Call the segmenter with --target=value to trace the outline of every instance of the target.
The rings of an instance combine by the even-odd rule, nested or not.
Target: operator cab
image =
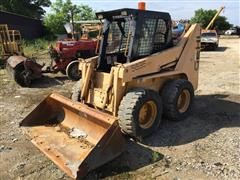
[[[112,11],[100,12],[96,14],[99,20],[103,21],[103,27],[102,38],[99,51],[98,68],[99,71],[110,72],[112,66],[119,63],[128,63],[133,61],[150,55],[154,53],[159,52],[163,50],[172,46],[172,42],[171,19],[169,13],[142,10],[125,8]]]

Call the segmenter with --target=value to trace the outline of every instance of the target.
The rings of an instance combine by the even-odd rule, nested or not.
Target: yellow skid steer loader
[[[116,157],[124,150],[125,134],[136,139],[141,139],[157,130],[162,120],[162,116],[175,121],[183,119],[190,113],[195,88],[197,88],[199,63],[200,43],[200,26],[196,24],[190,26],[175,47],[172,40],[171,19],[168,13],[126,8],[116,10],[97,13],[97,17],[104,23],[98,56],[80,61],[79,68],[82,73],[82,79],[75,84],[71,100],[57,94],[51,94],[32,112],[21,122],[35,145],[65,172],[70,176],[74,178],[82,177],[95,168],[98,167]]]

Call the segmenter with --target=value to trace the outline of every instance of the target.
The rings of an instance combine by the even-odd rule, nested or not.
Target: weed
[[[34,56],[35,55],[44,51],[47,51],[50,44],[55,44],[55,41],[50,41],[43,38],[43,39],[27,40],[23,40],[22,43],[23,49],[25,56],[30,57]]]
[[[153,151],[152,154],[152,162],[156,162],[163,158],[163,155],[162,154],[155,151]]]

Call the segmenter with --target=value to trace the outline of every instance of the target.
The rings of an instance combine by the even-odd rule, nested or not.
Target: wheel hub
[[[190,94],[188,90],[186,89],[184,89],[181,93],[179,97],[178,96],[177,107],[179,112],[182,113],[186,112],[189,106],[190,102]]]
[[[75,66],[73,66],[71,70],[71,74],[75,77],[78,77],[79,76],[79,72],[78,67],[76,64]]]
[[[151,127],[155,120],[157,115],[157,107],[154,101],[150,100],[152,101],[148,101],[144,103],[140,109],[139,114],[139,124],[141,128],[146,129],[150,127]]]

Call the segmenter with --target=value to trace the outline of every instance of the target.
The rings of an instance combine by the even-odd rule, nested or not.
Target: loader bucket
[[[108,114],[87,106],[81,103],[72,102],[71,100],[57,94],[51,94],[43,101],[19,124],[24,127],[27,133],[31,138],[32,143],[36,146],[61,169],[72,178],[80,178],[86,175],[90,171],[100,166],[118,156],[124,149],[125,140],[121,132],[115,117]]]

